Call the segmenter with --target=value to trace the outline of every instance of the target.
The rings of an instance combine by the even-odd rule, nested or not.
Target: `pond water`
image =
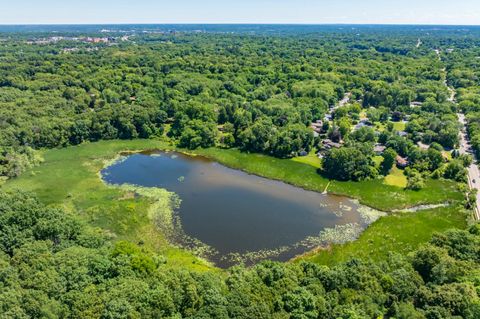
[[[176,193],[182,200],[177,212],[182,233],[191,238],[197,239],[215,250],[206,257],[221,267],[229,266],[241,259],[248,264],[265,258],[277,260],[287,260],[312,248],[319,244],[314,239],[325,233],[336,229],[336,236],[346,236],[348,232],[356,234],[368,224],[368,220],[361,214],[357,203],[346,198],[312,192],[283,183],[248,174],[244,172],[228,168],[204,157],[193,157],[173,152],[151,152],[131,155],[102,170],[102,177],[109,184],[131,184],[146,187],[160,187]]]

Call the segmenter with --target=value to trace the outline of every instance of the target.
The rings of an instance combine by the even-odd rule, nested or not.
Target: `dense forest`
[[[412,220],[412,227],[422,224],[467,225],[466,215],[475,204],[475,193],[467,193],[467,167],[473,162],[473,156],[459,152],[460,124],[456,113],[464,113],[473,150],[480,157],[480,29],[359,26],[191,26],[129,26],[139,31],[122,31],[122,25],[102,30],[96,26],[66,26],[59,33],[52,27],[0,27],[0,318],[398,318],[480,318],[480,227],[469,220],[470,226],[434,234],[403,254],[392,252],[384,259],[355,258],[330,266],[301,259],[284,263],[265,261],[249,267],[241,264],[225,270],[212,267],[203,271],[183,268],[142,240],[125,240],[90,221],[107,206],[87,206],[108,196],[110,206],[117,198],[111,189],[94,198],[96,194],[77,194],[44,188],[40,194],[1,188],[3,182],[37,174],[31,168],[42,164],[44,151],[108,140],[155,140],[181,150],[235,151],[237,155],[256,154],[276,168],[274,176],[285,171],[287,158],[313,162],[312,175],[325,179],[326,188],[333,180],[358,198],[357,183],[372,193],[374,182],[394,193],[375,201],[402,200],[401,209],[411,204],[432,204],[434,222],[422,216]],[[139,223],[132,207],[147,209],[135,193],[123,203],[114,207],[125,215],[132,214],[132,223]],[[96,168],[105,164],[85,151],[80,167]],[[67,172],[76,175],[75,183],[91,183],[84,171]],[[446,201],[437,193],[460,194]],[[65,187],[54,175],[49,182]],[[60,157],[51,156],[50,163],[58,164]],[[393,184],[382,184],[387,177],[394,179]],[[292,184],[303,176],[288,177]],[[119,215],[111,215],[109,222],[114,223]],[[327,191],[309,185],[309,190]],[[460,223],[450,222],[460,214]],[[384,233],[402,231],[393,227]]]
[[[133,243],[119,242],[112,245],[105,234],[99,229],[92,229],[71,215],[59,209],[44,207],[29,193],[0,193],[0,313],[3,318],[268,318],[478,318],[480,314],[480,301],[477,294],[480,263],[480,228],[476,226],[467,231],[456,230],[434,236],[431,242],[409,256],[393,255],[382,263],[374,263],[355,260],[331,268],[306,262],[290,264],[265,262],[251,268],[233,267],[224,275],[167,268],[168,260]]]
[[[177,141],[179,146],[192,149],[211,146],[236,147],[244,151],[265,153],[281,158],[297,156],[306,152],[323,150],[323,140],[345,143],[344,155],[328,154],[327,158],[342,159],[346,167],[354,167],[353,171],[332,172],[327,167],[323,173],[333,178],[347,180],[369,179],[388,171],[386,165],[381,169],[373,164],[374,144],[379,143],[400,156],[409,158],[410,176],[433,174],[459,180],[465,178],[460,166],[455,168],[460,174],[444,174],[441,151],[458,147],[458,127],[454,106],[449,99],[449,92],[444,84],[444,63],[437,58],[433,49],[417,48],[411,42],[414,36],[405,31],[394,40],[387,39],[385,30],[379,29],[361,34],[333,33],[271,36],[171,33],[121,38],[101,38],[103,42],[99,44],[82,41],[77,37],[42,37],[39,33],[34,40],[25,36],[5,38],[1,51],[0,71],[1,135],[1,174],[8,177],[15,176],[38,161],[31,149],[58,147],[105,139],[151,138],[166,134]],[[310,123],[323,121],[319,138],[310,128]],[[348,150],[361,147],[366,158],[353,161],[357,156]],[[333,107],[346,95],[350,102],[342,108]],[[423,145],[435,145],[427,151],[418,146],[419,141]]]

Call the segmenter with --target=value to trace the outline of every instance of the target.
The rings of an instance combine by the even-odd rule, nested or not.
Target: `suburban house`
[[[381,144],[377,143],[374,147],[374,151],[377,155],[381,155],[385,150],[386,148],[387,147]]]
[[[396,159],[396,163],[397,167],[402,168],[404,168],[408,166],[408,160],[405,158],[399,155],[397,155]]]

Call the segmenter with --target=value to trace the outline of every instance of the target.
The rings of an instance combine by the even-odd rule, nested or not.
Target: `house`
[[[430,146],[421,142],[422,141],[418,141],[417,144],[418,147],[423,150],[428,150]]]
[[[403,131],[397,131],[397,135],[402,136],[400,137],[405,137],[409,134],[407,132]]]
[[[318,120],[315,122],[311,123],[311,125],[310,127],[315,131],[313,132],[321,133],[323,129],[323,122],[322,120]]]
[[[406,158],[402,157],[399,155],[397,155],[396,160],[396,164],[398,168],[404,168],[408,166],[408,160]]]
[[[304,150],[302,150],[297,154],[300,156],[307,156],[308,154],[309,153]]]
[[[414,101],[415,102],[411,102],[410,107],[420,107],[424,104],[421,102]]]
[[[329,139],[326,139],[322,141],[324,151],[325,150],[329,150],[333,148],[339,148],[343,145],[340,143],[336,143]]]
[[[381,144],[377,143],[374,147],[374,151],[377,155],[381,155],[385,150],[386,148],[387,147]]]
[[[371,125],[368,119],[363,119],[359,121],[358,124],[355,125],[353,129],[355,131],[361,129],[363,127],[367,127],[371,126]]]

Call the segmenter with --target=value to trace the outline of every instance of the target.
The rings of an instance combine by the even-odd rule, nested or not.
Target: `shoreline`
[[[366,223],[366,225],[355,237],[350,239],[345,242],[354,242],[373,224],[380,218],[389,215],[410,212],[417,212],[442,207],[447,207],[453,204],[446,202],[439,204],[420,204],[402,209],[394,209],[390,211],[386,211],[378,210],[370,206],[363,204],[357,199],[353,197],[345,195],[341,195],[329,192],[325,193],[321,193],[315,190],[309,189],[287,181],[266,177],[248,170],[235,167],[218,160],[211,156],[207,156],[182,149],[170,148],[152,148],[140,150],[134,150],[120,151],[112,159],[104,161],[105,165],[99,170],[97,174],[104,184],[109,187],[116,187],[121,189],[123,185],[112,185],[107,183],[102,177],[101,171],[110,166],[116,164],[127,156],[135,154],[143,154],[150,155],[159,152],[176,152],[193,157],[202,157],[210,161],[218,163],[228,168],[240,171],[250,175],[255,176],[282,183],[299,188],[305,191],[310,191],[325,195],[342,197],[357,202],[359,206],[365,209],[379,212],[381,214],[370,222]],[[276,257],[273,255],[281,255],[287,247],[276,247],[278,248],[242,253],[230,253],[236,255],[242,263],[250,259],[251,266],[270,258],[252,258],[252,256],[261,255],[266,251],[269,257]],[[344,244],[344,242],[337,243],[331,240],[303,251],[304,252],[287,259],[282,262],[295,262],[302,259],[311,257],[321,252],[331,249],[333,245]],[[226,269],[223,267],[219,267],[209,258],[208,254],[202,255],[195,252],[195,250],[185,246],[181,243],[169,240],[170,245],[176,246],[189,252],[217,268]],[[290,246],[288,250],[295,249],[310,238],[307,237],[303,240]],[[318,239],[326,229],[319,231]],[[272,251],[280,250],[278,254],[270,254]],[[134,187],[143,188],[141,185],[130,185]],[[227,258],[228,254],[220,257]],[[164,190],[164,189],[153,187],[155,189]]]

